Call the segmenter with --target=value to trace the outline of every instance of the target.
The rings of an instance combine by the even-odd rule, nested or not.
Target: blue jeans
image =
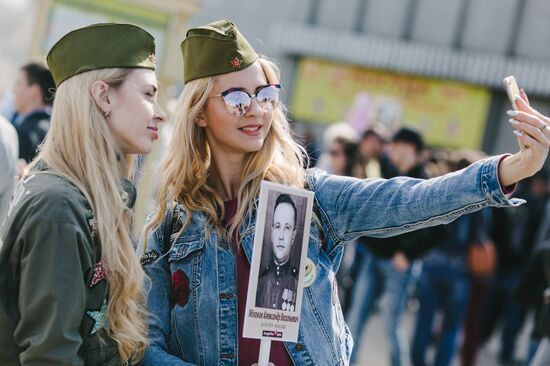
[[[363,262],[358,271],[353,291],[353,295],[346,319],[355,343],[357,347],[351,358],[352,364],[356,361],[359,351],[365,326],[371,315],[378,299],[386,292],[388,299],[388,305],[382,315],[385,331],[390,347],[391,366],[401,366],[408,353],[407,341],[403,330],[400,321],[407,299],[407,291],[411,278],[411,267],[403,272],[397,271],[392,264],[391,260],[378,258],[369,252],[365,256]]]
[[[450,365],[456,349],[456,340],[467,309],[470,287],[470,280],[467,274],[460,271],[445,267],[428,267],[424,266],[418,284],[418,291],[419,307],[412,348],[412,361],[415,366],[426,366],[426,352],[432,340],[432,332],[434,316],[439,307],[442,311],[445,317],[438,337],[437,348],[434,366],[446,366]]]

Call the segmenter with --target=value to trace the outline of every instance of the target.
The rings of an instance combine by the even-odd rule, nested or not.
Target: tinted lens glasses
[[[247,91],[240,88],[231,88],[217,95],[223,97],[226,106],[229,112],[234,116],[242,116],[249,111],[252,99],[254,97],[262,109],[268,111],[272,111],[276,109],[279,103],[281,86],[280,84],[268,84],[259,87],[254,95],[250,95]]]

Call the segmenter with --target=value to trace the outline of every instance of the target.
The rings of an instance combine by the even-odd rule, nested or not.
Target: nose
[[[157,102],[155,110],[154,119],[157,123],[160,123],[165,122],[167,117],[165,113],[158,103]]]
[[[256,98],[252,98],[250,106],[248,110],[245,115],[246,116],[248,117],[261,116],[265,113],[265,110],[261,107]]]

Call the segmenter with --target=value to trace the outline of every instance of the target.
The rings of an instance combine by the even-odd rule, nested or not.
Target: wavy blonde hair
[[[143,285],[144,273],[134,251],[129,229],[132,214],[122,197],[122,178],[131,178],[133,162],[133,156],[124,154],[120,150],[101,110],[90,94],[93,81],[102,80],[115,89],[121,86],[133,70],[127,69],[102,69],[83,73],[69,78],[58,87],[52,113],[50,129],[40,152],[32,165],[36,165],[37,161],[44,160],[56,173],[65,177],[81,191],[89,202],[95,215],[101,246],[102,259],[108,268],[109,301],[107,310],[110,334],[117,344],[119,353],[123,360],[140,359],[147,345],[147,328]]]
[[[200,211],[206,214],[207,222],[230,238],[239,227],[258,195],[261,181],[265,180],[295,187],[304,187],[305,179],[304,160],[306,156],[304,149],[293,139],[291,130],[282,102],[274,112],[270,130],[261,149],[245,155],[238,193],[238,208],[228,232],[222,228],[221,219],[224,214],[223,198],[213,186],[210,177],[216,177],[211,154],[204,129],[196,124],[198,116],[204,109],[214,84],[215,77],[207,77],[188,82],[178,100],[173,117],[173,134],[160,166],[161,176],[156,196],[158,208],[146,228],[146,233],[162,221],[167,209],[174,201],[183,205],[186,216],[182,231],[186,228],[191,219],[192,212]],[[261,56],[258,60],[266,77],[268,83],[278,83],[280,79],[278,69],[274,63]]]

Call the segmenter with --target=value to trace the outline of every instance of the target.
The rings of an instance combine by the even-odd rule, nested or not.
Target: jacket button
[[[220,293],[219,298],[222,299],[232,299],[234,296],[234,294],[230,293]]]
[[[303,351],[305,348],[304,344],[300,343],[297,343],[295,346],[295,350],[298,351]]]

